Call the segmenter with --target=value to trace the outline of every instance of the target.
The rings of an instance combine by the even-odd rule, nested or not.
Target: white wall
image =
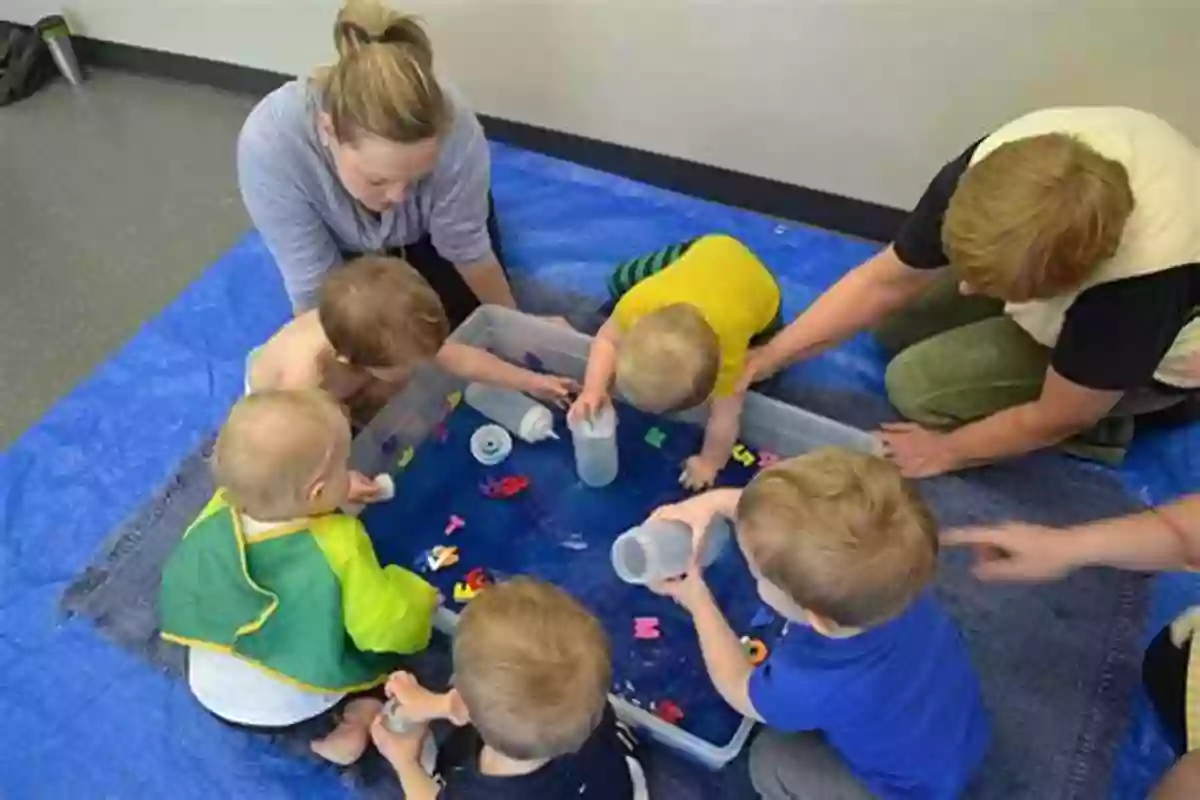
[[[909,207],[937,167],[991,127],[1032,108],[1055,104],[1131,104],[1160,114],[1200,141],[1200,2],[1193,0],[541,0],[392,0],[427,18],[441,65],[483,112],[882,203]],[[5,9],[16,3],[16,18],[31,21],[50,7],[64,8],[75,29],[94,37],[292,73],[306,73],[331,56],[330,27],[338,0],[64,0],[4,0]]]

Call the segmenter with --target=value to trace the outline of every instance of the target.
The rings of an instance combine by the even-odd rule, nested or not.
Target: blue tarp
[[[82,797],[343,796],[347,790],[331,771],[285,756],[264,742],[232,736],[196,709],[186,690],[104,640],[83,621],[63,622],[56,607],[63,588],[85,567],[105,537],[140,507],[217,425],[240,391],[246,350],[262,342],[288,315],[287,304],[269,255],[256,235],[247,236],[0,456],[0,714],[0,797]],[[743,238],[782,277],[788,314],[793,314],[878,245],[689,198],[499,145],[494,154],[494,185],[507,259],[514,270],[566,288],[599,295],[612,263],[665,244],[716,230]],[[1120,475],[1132,493],[1149,502],[1160,502],[1200,487],[1193,454],[1200,443],[1200,426],[1141,437]],[[1130,736],[1115,766],[1114,797],[1139,798],[1168,760],[1165,745],[1139,697]],[[883,359],[864,336],[797,369],[804,380],[825,386],[881,393]],[[1183,606],[1200,600],[1200,584],[1190,576],[1171,575],[1158,579],[1147,637]]]

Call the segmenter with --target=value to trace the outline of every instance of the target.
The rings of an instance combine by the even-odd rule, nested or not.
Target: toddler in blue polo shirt
[[[692,614],[710,679],[731,707],[770,726],[751,745],[751,777],[763,798],[883,798],[901,800],[948,800],[961,795],[984,756],[990,733],[979,687],[960,634],[928,589],[937,561],[936,523],[916,491],[886,459],[829,448],[785,461],[760,473],[744,490],[720,489],[656,511],[655,516],[685,521],[701,536],[715,513],[734,520],[738,543],[755,578],[761,599],[790,621],[765,662],[755,669],[748,663],[739,640],[715,602],[699,570],[652,588],[675,599]]]

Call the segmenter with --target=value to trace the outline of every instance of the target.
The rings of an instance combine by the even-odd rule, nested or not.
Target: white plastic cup
[[[639,585],[666,580],[684,574],[688,569],[692,559],[694,538],[691,526],[677,520],[651,519],[624,533],[615,540],[611,552],[612,565],[618,576],[627,583]],[[699,561],[700,567],[707,567],[719,556],[728,541],[731,532],[728,521],[716,516],[702,537],[703,552]]]
[[[584,484],[594,488],[606,486],[614,481],[619,471],[619,465],[616,435],[617,416],[613,407],[609,404],[590,419],[585,418],[569,423],[574,447],[577,475]]]
[[[464,398],[467,404],[486,417],[502,426],[526,442],[533,443],[549,438],[558,438],[553,428],[553,414],[546,406],[518,392],[494,387],[479,383],[472,383],[465,389]]]
[[[512,438],[508,431],[499,425],[493,424],[489,424],[478,427],[473,433],[470,439],[470,452],[477,462],[485,466],[494,466],[504,461],[510,454],[513,448]]]

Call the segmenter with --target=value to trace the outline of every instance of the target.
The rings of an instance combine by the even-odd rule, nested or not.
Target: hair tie
[[[341,22],[341,31],[344,39],[349,42],[361,47],[372,42],[373,40],[369,33],[363,28],[357,24],[352,22]]]

